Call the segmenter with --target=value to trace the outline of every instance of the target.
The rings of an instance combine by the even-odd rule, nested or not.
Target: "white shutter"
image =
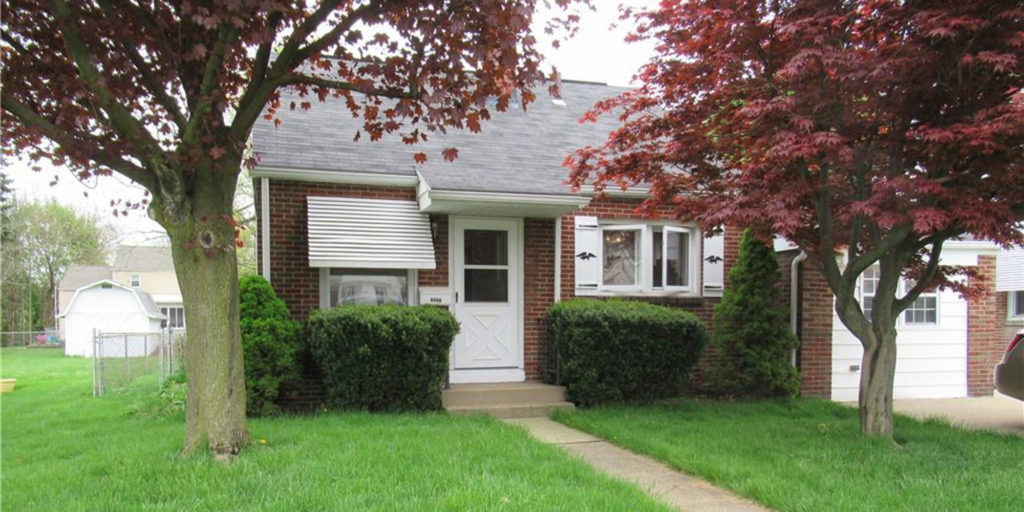
[[[600,252],[600,236],[597,217],[587,216],[576,216],[574,228],[575,295],[591,295],[596,294],[600,279],[600,262],[598,256]]]
[[[703,238],[704,249],[703,258],[703,291],[705,296],[720,296],[724,289],[724,234],[716,234],[709,238]]]

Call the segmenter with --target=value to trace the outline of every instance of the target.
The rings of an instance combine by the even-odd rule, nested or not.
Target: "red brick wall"
[[[449,250],[448,219],[448,215],[430,215],[430,221],[433,227],[433,240],[435,251],[436,269],[423,269],[418,272],[418,282],[419,286],[426,286],[447,287],[449,283],[448,266]]]
[[[978,278],[991,291],[986,295],[968,301],[968,396],[984,396],[991,395],[993,391],[993,370],[1003,354],[1006,344],[1002,336],[1007,311],[1005,301],[999,309],[998,296],[994,291],[995,271],[995,256],[978,256]]]
[[[524,326],[524,360],[527,379],[540,379],[548,361],[548,345],[546,341],[546,311],[554,303],[554,219],[524,219]]]
[[[823,275],[808,259],[800,265],[799,271],[800,305],[798,319],[798,337],[801,343],[798,355],[798,364],[801,374],[801,396],[831,398],[833,295]]]
[[[311,311],[319,307],[319,269],[309,266],[308,253],[306,196],[350,197],[415,200],[415,189],[394,187],[376,187],[270,180],[270,280],[275,290],[288,306],[293,317],[304,321]],[[260,186],[254,186],[256,205],[260,204]],[[262,254],[263,240],[259,240],[257,246],[258,254]],[[447,260],[447,238],[445,238],[444,261]],[[259,217],[261,209],[257,207],[258,222],[264,222]],[[262,274],[262,257],[257,257]]]

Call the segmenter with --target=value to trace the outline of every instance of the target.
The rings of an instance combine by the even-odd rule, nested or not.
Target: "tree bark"
[[[860,427],[863,434],[891,438],[893,429],[893,389],[897,350],[895,326],[888,328],[881,326],[872,328],[874,335],[873,343],[866,344],[862,359],[859,395]]]
[[[238,278],[234,226],[232,222],[234,187],[238,169],[212,167],[195,171],[185,207],[186,214],[171,219],[154,203],[155,213],[170,235],[175,268],[184,303],[187,334],[184,353],[188,392],[183,453],[190,454],[207,446],[217,459],[229,460],[248,443],[249,435],[245,422],[245,386],[239,320]]]

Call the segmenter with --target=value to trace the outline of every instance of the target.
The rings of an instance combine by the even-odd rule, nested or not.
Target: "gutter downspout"
[[[270,266],[270,205],[269,201],[270,187],[269,178],[263,177],[260,183],[261,188],[260,199],[261,216],[259,225],[260,231],[261,244],[262,273],[263,277],[269,282],[271,277]]]
[[[791,263],[790,276],[790,302],[791,306],[790,315],[790,327],[795,337],[798,336],[798,315],[799,293],[799,264],[808,258],[806,252],[802,251],[795,257]],[[793,367],[797,367],[797,348],[793,348],[790,359]]]

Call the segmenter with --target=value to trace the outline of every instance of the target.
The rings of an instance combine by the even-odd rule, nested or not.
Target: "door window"
[[[466,229],[464,233],[464,284],[465,302],[488,302],[493,303],[508,302],[508,230],[484,230]]]

